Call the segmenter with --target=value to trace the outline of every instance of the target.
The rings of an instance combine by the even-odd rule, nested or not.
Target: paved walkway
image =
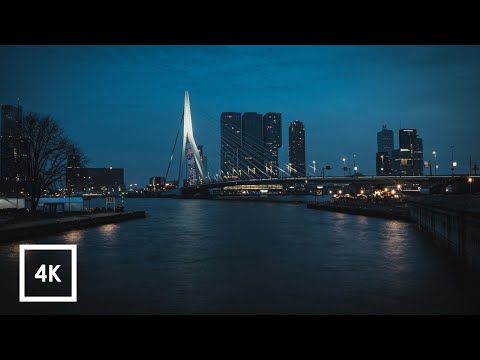
[[[30,221],[24,221],[17,223],[4,225],[0,227],[0,232],[3,230],[16,230],[25,229],[43,226],[47,226],[53,224],[59,224],[80,221],[84,219],[97,219],[117,216],[124,213],[119,213],[111,212],[109,213],[102,213],[88,214],[76,216],[69,216],[58,218],[53,218],[45,219]]]

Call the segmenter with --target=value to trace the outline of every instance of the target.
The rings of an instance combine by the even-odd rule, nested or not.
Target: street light
[[[344,176],[346,176],[346,172],[345,174],[346,170],[346,164],[345,166],[346,161],[346,158],[343,158],[342,160],[343,162],[343,166],[344,164],[343,168],[344,172]]]
[[[436,172],[437,166],[437,158],[436,154],[437,155],[436,151],[433,151],[432,153],[434,157],[434,161],[435,173],[435,177],[437,174],[437,170]]]
[[[470,193],[472,193],[472,186],[473,178],[471,177],[469,177],[468,180],[470,187]]]
[[[354,153],[354,165],[353,163],[354,167],[354,175],[356,175],[357,168],[356,165],[356,156]]]
[[[314,159],[313,161],[313,166],[314,176],[316,176],[316,163]]]

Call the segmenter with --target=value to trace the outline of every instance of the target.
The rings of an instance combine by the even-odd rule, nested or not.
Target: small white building
[[[39,211],[54,213],[76,211],[82,211],[84,208],[84,202],[82,197],[40,197],[39,202],[37,209]]]
[[[0,209],[6,209],[10,208],[11,209],[21,209],[25,208],[25,198],[0,198]]]

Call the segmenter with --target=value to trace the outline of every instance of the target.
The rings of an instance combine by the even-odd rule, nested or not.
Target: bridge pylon
[[[189,143],[196,164],[196,168],[199,172],[199,176],[204,183],[205,181],[205,176],[202,162],[198,148],[194,137],[192,123],[189,95],[188,91],[185,91],[184,100],[183,130],[182,152],[180,160],[180,164],[179,175],[178,179],[179,183],[178,186],[181,187],[182,176],[182,172],[184,164],[186,152],[187,142]]]

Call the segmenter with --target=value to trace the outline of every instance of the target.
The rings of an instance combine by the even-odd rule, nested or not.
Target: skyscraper
[[[19,190],[19,182],[18,165],[21,158],[21,151],[19,148],[20,143],[19,134],[19,129],[22,118],[22,106],[5,105],[1,105],[0,148],[0,193],[10,195],[16,194]]]
[[[221,151],[220,158],[221,164],[220,168],[221,172],[220,177],[223,179],[233,178],[233,176],[238,177],[238,167],[239,151],[241,147],[242,139],[241,132],[242,126],[241,117],[241,113],[237,112],[223,112],[221,115],[221,122],[220,120],[221,128]],[[231,174],[235,173],[235,175]]]
[[[382,130],[377,133],[377,152],[388,152],[393,150],[394,148],[394,135],[393,130],[388,130],[386,125],[382,125]]]
[[[394,148],[394,135],[393,130],[388,130],[386,125],[382,125],[382,130],[377,133],[377,142],[376,165],[376,174],[380,176],[383,175],[392,175],[391,158],[391,153]]]
[[[242,178],[263,178],[267,176],[265,169],[265,152],[263,119],[262,115],[255,112],[245,112],[242,117],[242,142],[239,169]]]
[[[290,124],[289,131],[289,174],[294,177],[305,177],[305,129],[303,123],[297,120]]]
[[[394,175],[415,175],[413,176],[423,175],[423,140],[417,136],[417,129],[399,129],[399,149],[392,152],[392,169]]]
[[[263,123],[264,141],[266,154],[265,156],[266,172],[269,176],[274,177],[279,177],[278,162],[278,150],[282,145],[281,118],[281,113],[276,113],[270,112],[263,115]]]

